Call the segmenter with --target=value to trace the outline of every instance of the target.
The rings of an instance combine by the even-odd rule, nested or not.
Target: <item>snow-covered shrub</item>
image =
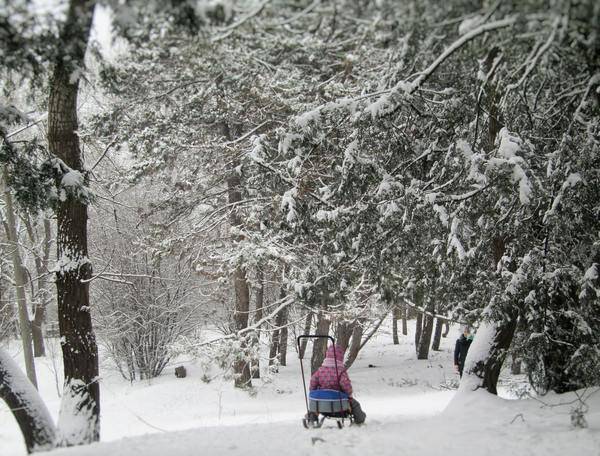
[[[576,428],[587,428],[588,426],[587,419],[586,421],[585,415],[588,411],[588,407],[584,404],[580,404],[579,406],[572,409],[570,414],[571,420],[571,425]]]
[[[190,333],[198,323],[197,307],[192,297],[194,291],[190,268],[175,259],[149,255],[151,249],[148,238],[143,241],[127,240],[112,247],[120,250],[122,254],[120,260],[113,265],[113,269],[118,271],[106,277],[110,280],[100,280],[94,284],[93,291],[95,298],[95,323],[101,343],[121,374],[130,381],[152,378],[160,375],[172,357],[171,345],[181,336]],[[111,247],[109,242],[107,248]]]
[[[251,343],[254,335],[250,333],[246,334],[238,337],[231,334],[228,335],[216,336],[210,341],[205,341],[198,343],[197,339],[185,337],[180,337],[175,344],[177,353],[186,355],[198,360],[203,371],[201,380],[208,384],[213,378],[222,376],[225,380],[230,380],[235,379],[238,374],[233,370],[236,363],[252,364],[252,362],[258,358],[258,345]],[[213,374],[214,370],[218,373]]]

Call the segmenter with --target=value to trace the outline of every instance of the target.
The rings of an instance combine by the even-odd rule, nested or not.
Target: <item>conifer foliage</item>
[[[244,389],[260,374],[260,354],[269,351],[271,371],[286,363],[288,329],[337,334],[350,351],[349,366],[390,313],[418,312],[421,329],[416,340],[416,356],[427,359],[437,318],[436,345],[444,318],[479,326],[460,388],[495,390],[507,354],[518,353],[536,390],[564,392],[600,383],[600,6],[594,0],[530,0],[519,2],[406,0],[356,1],[223,0],[199,2],[108,2],[113,54],[96,47],[85,56],[95,2],[71,1],[61,33],[39,27],[37,15],[25,14],[28,2],[8,8],[0,20],[5,91],[16,87],[18,65],[31,85],[28,98],[40,97],[49,83],[48,138],[12,137],[10,131],[27,122],[20,108],[0,105],[1,163],[8,171],[7,183],[25,213],[55,209],[58,250],[57,292],[69,397],[63,410],[67,417],[89,409],[88,432],[63,438],[70,444],[98,439],[97,352],[91,322],[90,282],[110,354],[126,346],[124,374],[131,379],[159,375],[174,352],[208,353]],[[76,103],[83,74],[95,99],[80,123]],[[104,244],[90,253],[87,244],[87,207],[93,207],[91,238]],[[208,326],[223,333],[213,345],[197,336]],[[140,346],[153,346],[154,364],[141,362]],[[90,258],[96,255],[103,268],[93,277]],[[129,291],[115,296],[110,279]],[[323,347],[313,346],[314,361],[323,356]],[[109,328],[120,323],[126,328],[118,335]],[[141,300],[154,303],[140,310]]]

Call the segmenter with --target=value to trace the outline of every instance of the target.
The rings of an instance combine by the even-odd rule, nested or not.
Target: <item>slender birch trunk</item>
[[[32,323],[32,333],[34,353],[34,357],[41,357],[45,356],[45,346],[43,334],[43,325],[45,318],[46,309],[51,299],[51,294],[48,288],[47,272],[50,254],[51,243],[51,231],[50,222],[47,218],[43,218],[43,224],[44,234],[42,242],[41,251],[36,250],[34,259],[37,276],[37,291],[36,296],[31,296],[35,303],[33,309],[34,315]],[[32,245],[38,245],[38,240],[34,228],[29,217],[27,215],[24,220],[28,235]]]
[[[26,282],[21,254],[18,241],[16,225],[16,218],[11,194],[6,184],[8,178],[6,168],[3,168],[3,174],[4,196],[6,212],[6,219],[4,226],[10,247],[16,293],[20,333],[27,376],[30,381],[37,390],[37,379],[32,344],[31,322],[29,316],[25,291]]]

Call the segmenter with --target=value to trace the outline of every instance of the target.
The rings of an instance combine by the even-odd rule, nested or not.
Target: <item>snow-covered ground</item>
[[[480,391],[458,399],[452,386],[458,380],[452,365],[452,349],[457,332],[454,328],[447,339],[443,339],[441,352],[432,352],[429,361],[415,360],[412,326],[408,336],[401,336],[401,345],[393,346],[389,330],[384,330],[367,345],[350,371],[356,395],[368,415],[366,425],[347,427],[340,431],[332,422],[317,430],[305,430],[299,421],[305,411],[299,365],[294,352],[290,353],[289,364],[267,382],[256,381],[254,394],[234,390],[230,381],[213,380],[209,384],[202,381],[203,372],[199,365],[187,362],[188,377],[177,380],[171,367],[157,380],[128,384],[105,362],[102,366],[102,442],[90,446],[55,450],[51,455],[125,455],[130,456],[243,454],[247,456],[276,454],[297,455],[313,454],[410,455],[466,454],[489,455],[564,455],[600,456],[600,391],[588,398],[587,429],[573,429],[569,420],[574,396],[548,395],[540,399],[508,400],[514,394],[505,389],[501,399]],[[0,402],[0,456],[25,455],[25,450],[18,428],[5,404]],[[41,392],[55,418],[59,407],[51,356],[37,362]],[[16,360],[21,362],[17,344],[12,347]]]

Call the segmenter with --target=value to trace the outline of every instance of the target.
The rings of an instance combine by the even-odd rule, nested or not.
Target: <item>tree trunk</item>
[[[522,362],[520,358],[516,356],[512,356],[511,369],[511,374],[514,375],[520,375],[522,372]]]
[[[499,374],[512,340],[517,324],[517,315],[513,312],[505,322],[485,322],[479,328],[467,356],[465,363],[464,373],[458,390],[469,391],[483,388],[493,394],[497,394],[497,385]]]
[[[444,326],[444,330],[441,337],[446,338],[448,334],[450,329],[450,325],[448,321],[445,321]]]
[[[325,357],[328,343],[328,339],[323,338],[313,340],[313,351],[311,361],[311,373],[314,373],[321,365]],[[322,311],[318,314],[317,318],[316,335],[329,335],[330,321],[329,319]]]
[[[248,327],[250,294],[245,269],[240,265],[235,268],[234,275],[235,301],[234,319],[236,331],[240,331]],[[246,359],[246,342],[244,338],[241,341],[241,353],[237,353],[237,358],[234,364],[234,386],[238,388],[245,388],[251,386],[251,377],[250,366]]]
[[[20,370],[9,354],[0,347],[0,398],[5,401],[9,409],[13,414],[18,424],[25,441],[27,452],[50,450],[56,445],[56,430],[50,414],[37,391]]]
[[[306,317],[304,329],[304,333],[302,334],[306,335],[310,334],[311,326],[312,325],[313,313],[311,310],[307,315]],[[306,348],[308,341],[308,339],[304,338],[306,339],[302,339],[300,344],[299,351],[299,358],[303,359],[305,354]]]
[[[407,334],[408,336],[407,323],[408,306],[404,305],[401,312],[402,320],[402,334],[406,336]]]
[[[470,391],[482,388],[493,394],[497,394],[497,382],[503,364],[514,336],[518,321],[517,306],[513,306],[508,312],[504,311],[504,320],[497,322],[488,321],[480,325],[466,358],[464,372],[458,391]],[[505,241],[501,238],[495,238],[492,243],[492,253],[495,268],[505,252]]]
[[[415,342],[415,349],[418,356],[423,335],[423,330],[425,325],[423,313],[417,309],[414,309],[416,313],[416,319]],[[415,303],[418,308],[423,308],[424,298],[424,292],[421,286],[415,288],[414,293],[414,297]]]
[[[423,324],[421,336],[419,340],[419,344],[418,348],[417,359],[423,360],[424,359],[428,359],[429,347],[430,347],[433,330],[434,322],[434,318],[431,314],[426,314],[422,316],[423,320]],[[430,304],[427,310],[433,315],[433,306],[434,305]]]
[[[34,319],[31,323],[31,329],[33,345],[33,353],[34,357],[45,357],[45,346],[43,334],[42,323],[34,318]]]
[[[269,366],[272,366],[277,358],[278,352],[279,354],[280,330],[275,328],[271,336],[271,341],[269,355]],[[276,317],[276,327],[277,325],[278,317]]]
[[[288,307],[285,307],[281,313],[282,315],[280,327],[280,338],[278,346],[279,350],[279,362],[281,366],[287,366],[287,357],[288,335],[288,329],[287,325],[288,321]]]
[[[354,322],[341,322],[337,324],[336,344],[339,345],[344,351],[347,349],[352,335],[353,329],[356,323]]]
[[[281,309],[277,314],[275,318],[275,324],[276,328],[273,332],[271,338],[271,343],[269,357],[269,366],[272,366],[280,353],[281,332],[283,325],[284,317],[284,313],[285,309]],[[279,295],[282,300],[285,296],[285,289],[281,286]]]
[[[399,344],[398,325],[398,320],[400,317],[400,310],[398,306],[394,306],[393,310],[392,311],[392,330],[393,342],[394,346]]]
[[[41,247],[41,252],[36,249],[34,251],[36,272],[38,277],[37,282],[37,290],[36,297],[32,296],[32,301],[35,301],[34,310],[34,317],[32,323],[32,332],[34,352],[34,357],[41,357],[45,356],[45,346],[42,327],[45,319],[45,312],[51,298],[51,294],[48,289],[47,273],[51,244],[51,232],[50,221],[46,218],[43,219],[44,236]],[[29,217],[25,216],[24,221],[31,242],[33,246],[39,244],[34,228]]]
[[[432,350],[437,351],[441,350],[440,349],[441,338],[444,321],[438,318],[436,319],[435,330],[432,345]]]
[[[263,270],[259,267],[257,271],[257,275],[258,287],[256,291],[256,295],[255,304],[256,308],[254,321],[257,322],[263,318],[264,298],[264,275]],[[256,357],[253,359],[251,368],[252,374],[252,378],[256,379],[260,378],[260,358],[259,354],[260,346],[260,333],[257,331],[261,328],[257,328],[252,340],[256,353]]]
[[[243,258],[239,258],[233,274],[233,282],[235,293],[235,304],[233,317],[236,331],[240,331],[248,327],[250,304],[250,290],[245,267],[243,263]],[[242,216],[238,211],[237,203],[242,202],[241,183],[241,179],[237,169],[240,161],[235,157],[231,162],[231,166],[227,180],[228,202],[232,207],[229,218],[231,227],[239,227],[243,225]],[[237,354],[233,367],[234,373],[234,386],[240,388],[250,387],[252,377],[250,369],[250,363],[246,361],[247,341],[243,336],[240,342],[241,352]],[[233,140],[233,138],[230,127],[226,122],[221,125],[225,137],[229,140]],[[233,238],[234,243],[242,241],[243,237],[238,235]]]
[[[16,218],[12,201],[12,196],[9,190],[6,186],[8,175],[5,167],[3,170],[4,192],[6,219],[4,226],[7,238],[11,246],[11,255],[16,293],[20,332],[27,377],[36,389],[37,387],[37,382],[35,365],[32,347],[32,339],[31,324],[27,307],[25,289],[26,283],[23,265],[17,236],[16,225]]]
[[[415,349],[417,354],[418,354],[419,348],[422,332],[423,321],[423,317],[422,313],[418,312],[416,316],[415,338]]]
[[[351,342],[345,364],[346,368],[348,368],[353,364],[356,359],[361,348],[362,337],[364,329],[363,325],[361,321],[357,321],[355,325],[354,325]]]
[[[63,431],[61,438],[64,445],[84,444],[99,440],[100,430],[100,408],[98,376],[98,352],[91,321],[88,280],[91,276],[91,265],[88,259],[87,234],[87,202],[80,196],[77,188],[63,188],[67,195],[57,203],[57,250],[59,262],[62,266],[56,275],[59,323],[62,346],[65,384],[59,419],[59,430]],[[50,152],[68,166],[63,172],[76,173],[86,177],[81,154],[78,131],[77,99],[79,80],[77,76],[84,66],[84,58],[89,37],[95,1],[70,0],[67,17],[60,34],[61,47],[59,51],[50,85],[50,93],[48,105],[48,141]]]

